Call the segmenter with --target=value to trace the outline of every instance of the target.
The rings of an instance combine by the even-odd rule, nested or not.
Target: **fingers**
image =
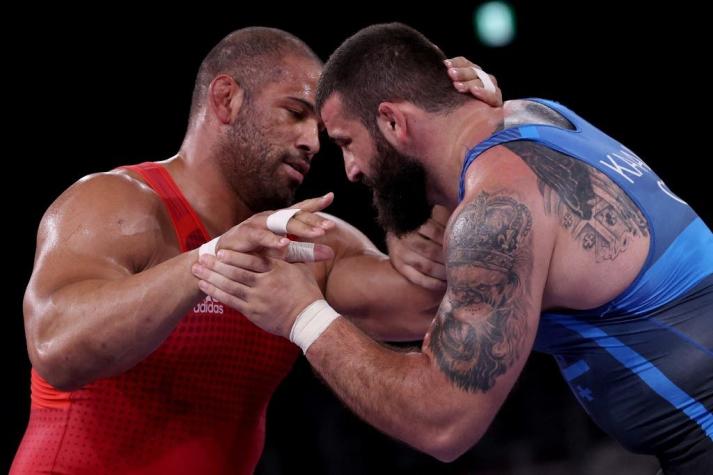
[[[467,66],[469,67],[455,68],[452,67],[448,69],[448,74],[452,81],[457,81],[462,82],[473,81],[478,84],[479,84],[482,88],[483,84],[476,72],[474,71],[473,66]]]
[[[434,260],[442,261],[441,254],[442,256],[442,245],[445,228],[442,224],[432,219],[430,219],[417,230],[418,235],[422,236],[433,242],[436,246],[439,258]]]
[[[225,249],[224,249],[217,252],[217,261],[226,265],[240,268],[257,273],[268,272],[271,268],[270,260],[266,256],[241,253]]]
[[[448,68],[464,68],[477,67],[481,69],[478,65],[472,62],[466,58],[462,56],[457,56],[457,57],[446,59],[444,62]]]
[[[476,87],[483,88],[484,86],[481,80],[476,72],[473,68],[483,69],[460,55],[459,57],[443,61],[448,68],[448,74],[457,90],[464,92],[468,91],[470,87]]]
[[[405,266],[398,271],[407,278],[411,282],[414,284],[429,290],[438,291],[444,291],[447,287],[445,280],[437,279],[423,274],[409,266]]]
[[[336,226],[334,222],[316,213],[316,212],[329,206],[333,200],[334,195],[331,192],[321,197],[308,199],[294,205],[291,209],[299,208],[300,210],[293,214],[285,214],[280,220],[275,213],[282,212],[286,210],[270,211],[260,213],[250,218],[249,222],[259,227],[267,227],[268,220],[272,222],[271,230],[277,233],[281,233],[285,232],[299,238],[316,238],[324,235],[326,231],[330,230]]]
[[[432,220],[441,225],[445,228],[447,224],[450,217],[450,213],[448,209],[443,206],[439,205],[435,205],[432,210],[431,217]]]
[[[495,91],[490,91],[485,88],[483,83],[476,72],[473,68],[479,68],[482,72],[482,68],[463,57],[457,57],[445,60],[444,63],[448,68],[448,73],[456,89],[460,92],[465,93],[469,93],[478,99],[494,107],[498,107],[502,105],[502,93],[497,84],[497,80],[494,75],[487,74],[495,87]]]
[[[425,224],[416,232],[401,238],[397,238],[392,235],[387,235],[387,244],[389,245],[390,255],[393,254],[399,259],[404,260],[404,256],[403,251],[409,250],[419,256],[438,263],[444,263],[442,241],[444,232],[444,228],[434,221],[430,220]],[[406,264],[412,264],[415,258],[411,258]]]
[[[310,212],[300,211],[288,221],[287,228],[288,233],[297,237],[304,238],[315,238],[324,235],[327,230],[334,228],[336,224],[332,221],[321,216]]]
[[[331,247],[323,244],[318,244],[306,242],[297,242],[293,241],[288,246],[286,256],[284,256],[284,260],[291,263],[303,262],[305,263],[329,260],[334,259],[334,252]]]
[[[336,224],[331,220],[320,214],[303,210],[301,210],[293,216],[293,217],[288,223],[288,232],[290,232],[290,224],[296,222],[302,223],[307,226],[324,229],[325,230],[332,229]]]
[[[236,310],[244,314],[246,313],[247,303],[243,300],[228,293],[215,286],[208,281],[200,280],[198,284],[201,291],[207,295]]]
[[[232,281],[219,273],[200,263],[197,263],[192,266],[192,273],[199,279],[198,286],[204,293],[233,308],[242,312],[246,306],[247,293],[249,288],[241,283]],[[216,265],[214,256],[201,256],[201,260],[208,265]]]
[[[441,264],[444,264],[442,245],[430,239],[425,238],[420,235],[410,237],[405,243],[404,250],[415,254],[406,259],[406,256],[402,256],[406,263],[412,265],[417,261],[419,257]]]
[[[503,104],[502,99],[502,91],[497,86],[494,81],[496,87],[495,91],[489,91],[484,88],[479,80],[475,81],[471,81],[464,83],[463,82],[461,88],[455,82],[454,84],[460,92],[467,92],[476,98],[492,106],[497,107],[501,106]],[[489,75],[491,79],[495,76]]]
[[[332,221],[316,213],[326,208],[333,202],[334,194],[330,192],[320,197],[308,199],[293,205],[292,208],[298,208],[301,210],[288,222],[287,229],[290,234],[302,237],[299,233],[309,232],[311,230],[328,230],[333,228],[336,224]]]
[[[315,244],[314,251],[314,260],[315,262],[331,260],[335,258],[335,254],[332,248],[326,245],[320,244]]]
[[[404,249],[401,254],[401,260],[405,265],[413,268],[422,274],[442,280],[446,280],[446,269],[444,263],[425,257],[421,251],[417,252],[408,249]]]
[[[255,272],[221,262],[213,256],[203,255],[199,260],[199,262],[193,265],[192,270],[193,274],[200,279],[208,282],[220,289],[231,294],[239,297],[245,300],[247,288],[255,285],[257,278],[260,274]]]
[[[304,200],[291,206],[291,208],[298,208],[302,210],[314,213],[315,212],[323,210],[331,204],[334,198],[334,195],[331,191],[323,196]]]
[[[276,234],[262,227],[249,225],[245,222],[233,228],[221,237],[216,247],[217,250],[227,249],[239,252],[249,252],[262,248],[279,250],[285,248],[290,242],[288,238]]]

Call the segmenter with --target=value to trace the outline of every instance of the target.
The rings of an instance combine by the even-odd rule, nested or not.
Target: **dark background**
[[[348,36],[367,24],[399,20],[419,29],[450,55],[465,55],[497,76],[506,99],[531,96],[546,97],[564,103],[632,149],[660,175],[677,195],[691,204],[710,226],[713,216],[709,179],[710,157],[704,130],[710,107],[704,64],[711,58],[704,13],[681,2],[642,6],[595,2],[550,3],[514,1],[519,34],[510,46],[493,50],[480,46],[473,36],[472,10],[479,2],[438,2],[417,7],[384,2],[377,8],[341,1],[328,8],[308,4],[286,7],[264,1],[264,7],[227,6],[205,2],[158,14],[141,8],[105,5],[87,10],[58,9],[8,14],[5,20],[20,26],[7,45],[5,77],[5,200],[13,243],[5,249],[9,255],[5,345],[6,382],[3,399],[1,467],[8,467],[22,435],[29,411],[29,363],[25,348],[21,301],[31,270],[37,225],[45,209],[64,189],[83,175],[123,164],[165,159],[177,151],[184,132],[195,73],[205,53],[227,33],[242,26],[259,25],[283,28],[306,41],[323,60]],[[657,465],[651,459],[627,455],[590,423],[558,375],[552,360],[535,354],[485,439],[475,449],[451,465],[442,465],[370,429],[341,406],[301,360],[275,396],[269,412],[267,445],[259,473],[508,473],[652,473]],[[330,190],[337,192],[335,203],[329,211],[354,223],[381,245],[382,237],[374,222],[368,194],[360,186],[347,183],[337,149],[325,144],[300,195],[309,196]]]

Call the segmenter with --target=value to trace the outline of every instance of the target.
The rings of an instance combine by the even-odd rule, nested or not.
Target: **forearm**
[[[26,310],[41,314],[34,317],[38,323],[33,332],[28,331],[28,347],[34,367],[51,383],[64,389],[77,388],[96,379],[116,375],[132,367],[149,355],[167,338],[184,315],[202,295],[191,272],[191,266],[197,258],[195,251],[182,254],[145,271],[116,280],[86,280],[65,285],[46,298],[26,300]]]
[[[425,289],[410,282],[394,268],[388,258],[365,255],[348,259],[344,267],[340,267],[330,274],[327,284],[326,299],[337,311],[348,316],[355,325],[374,338],[385,341],[414,341],[422,339],[434,316],[444,292]]]
[[[420,450],[439,457],[451,442],[455,414],[451,409],[458,403],[450,397],[451,387],[433,365],[429,357],[421,352],[400,352],[383,347],[366,336],[343,318],[335,321],[310,347],[306,355],[311,364],[345,403],[362,418],[384,432],[407,443]]]

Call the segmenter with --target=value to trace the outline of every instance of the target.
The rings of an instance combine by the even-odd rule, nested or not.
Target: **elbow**
[[[441,462],[448,463],[453,462],[466,452],[467,448],[465,449],[459,449],[455,447],[451,446],[444,446],[435,448],[427,453]]]
[[[26,329],[27,335],[27,346],[29,358],[33,368],[48,384],[61,391],[70,391],[78,389],[85,385],[88,381],[83,380],[80,369],[73,364],[70,351],[59,336],[49,336],[28,325]]]
[[[56,343],[51,341],[39,342],[33,345],[28,345],[30,360],[35,371],[49,384],[56,389],[63,391],[72,391],[80,388],[87,383],[80,378],[78,371],[72,369],[65,352],[58,348]]]
[[[61,391],[70,391],[78,389],[85,385],[88,381],[84,380],[81,373],[81,368],[74,363],[70,346],[71,337],[65,332],[58,330],[57,322],[62,321],[62,316],[55,306],[51,305],[49,299],[41,300],[28,288],[23,303],[23,309],[28,355],[33,368],[48,384]]]
[[[424,445],[424,451],[428,454],[442,462],[449,463],[456,460],[480,440],[485,430],[480,431],[468,430],[457,425],[452,425],[454,426],[441,428],[431,432],[431,433]]]

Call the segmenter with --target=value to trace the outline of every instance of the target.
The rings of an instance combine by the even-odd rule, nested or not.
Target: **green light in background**
[[[499,1],[492,1],[483,4],[476,8],[473,16],[475,29],[477,37],[484,45],[492,47],[500,47],[505,46],[512,42],[515,35],[515,16],[512,7],[505,2]]]

